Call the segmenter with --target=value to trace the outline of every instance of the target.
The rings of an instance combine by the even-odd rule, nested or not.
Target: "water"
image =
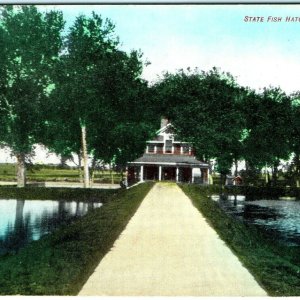
[[[233,215],[237,218],[247,223],[256,225],[276,238],[280,239],[289,245],[296,245],[300,246],[300,201],[290,200],[266,200],[246,201],[244,196],[229,196],[226,198],[220,199],[218,195],[213,195],[211,199],[218,201],[223,210],[229,214]]]
[[[16,251],[32,241],[37,240],[56,229],[63,224],[68,224],[73,220],[86,214],[90,210],[100,207],[102,203],[88,203],[72,201],[73,202],[46,200],[0,200],[0,255],[7,253],[15,253]]]

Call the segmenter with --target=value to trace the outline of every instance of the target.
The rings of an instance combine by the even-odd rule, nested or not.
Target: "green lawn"
[[[253,275],[262,287],[272,296],[300,296],[300,247],[287,246],[273,239],[253,226],[247,225],[229,216],[223,211],[222,211],[217,203],[209,199],[210,189],[194,185],[189,185],[179,185],[182,189],[192,201],[194,205],[205,217],[209,223],[232,250]]]
[[[27,172],[27,177],[29,181],[64,181],[79,182],[80,178],[80,173],[78,169],[72,168],[61,168],[53,166],[39,165],[34,165],[29,168]],[[113,171],[112,173],[109,171],[94,171],[94,182],[103,183],[110,183],[114,180],[114,183],[119,183],[121,179],[121,174]],[[0,166],[0,180],[7,181],[16,181],[16,164],[8,164],[2,163]]]
[[[139,206],[141,202],[153,185],[153,183],[144,183],[127,190],[120,190],[114,195],[100,208],[90,212],[79,220],[70,225],[66,226],[38,241],[33,242],[19,252],[18,254],[10,255],[0,258],[0,295],[76,295],[82,287],[100,261],[109,250]]]

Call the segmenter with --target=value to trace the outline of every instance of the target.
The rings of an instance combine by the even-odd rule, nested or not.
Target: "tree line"
[[[215,68],[207,72],[197,70],[181,70],[173,74],[165,73],[156,83],[151,85],[141,77],[143,69],[147,65],[141,51],[133,50],[128,53],[122,50],[112,22],[94,13],[90,16],[79,15],[70,28],[66,28],[62,12],[58,11],[41,12],[34,6],[3,6],[0,10],[0,143],[10,147],[17,160],[17,172],[18,186],[23,187],[26,181],[26,163],[33,151],[34,144],[41,143],[63,157],[70,157],[74,152],[81,158],[84,171],[84,186],[89,187],[89,170],[88,157],[92,157],[92,167],[98,162],[111,163],[124,168],[127,162],[135,159],[143,153],[147,140],[151,139],[158,128],[161,116],[166,116],[172,121],[179,138],[193,144],[198,159],[205,161],[216,159],[218,171],[223,175],[228,174],[233,164],[237,165],[238,161],[245,160],[248,174],[258,174],[263,168],[271,167],[273,171],[272,182],[276,183],[280,161],[293,156],[293,162],[289,167],[290,180],[298,182],[300,167],[299,109],[298,94],[288,95],[279,88],[270,87],[258,92],[250,88],[238,85],[234,77]]]
[[[288,172],[285,174],[290,183],[299,186],[300,156],[300,125],[299,116],[300,110],[299,93],[288,95],[278,87],[271,87],[265,88],[258,92],[250,88],[238,85],[236,80],[231,74],[222,72],[215,68],[207,72],[196,70],[181,70],[174,74],[167,73],[152,87],[157,102],[161,103],[165,115],[171,119],[178,132],[179,137],[193,144],[199,159],[205,161],[215,159],[217,164],[217,170],[223,177],[230,172],[234,164],[236,176],[238,161],[244,160],[246,165],[243,175],[244,179],[249,179],[254,183],[258,181],[262,170],[267,169],[272,169],[272,178],[265,178],[268,184],[277,185],[278,171],[281,160],[289,160],[292,156],[292,162],[288,167]]]
[[[6,6],[1,9],[0,28],[0,133],[1,143],[10,147],[17,160],[17,178],[19,187],[25,186],[26,161],[31,154],[35,143],[42,143],[52,151],[67,158],[74,152],[83,160],[84,178],[84,186],[89,187],[88,155],[93,156],[93,164],[100,160],[106,163],[113,163],[122,166],[142,153],[145,147],[145,142],[151,135],[157,125],[154,116],[149,109],[150,100],[147,82],[140,77],[145,64],[140,51],[132,50],[129,54],[121,50],[119,39],[114,32],[115,28],[112,22],[94,13],[90,17],[79,15],[72,26],[66,30],[62,12],[54,11],[42,13],[34,6]]]

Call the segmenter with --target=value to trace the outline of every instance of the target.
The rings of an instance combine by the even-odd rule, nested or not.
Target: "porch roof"
[[[193,156],[184,155],[166,154],[144,154],[143,156],[128,164],[133,165],[138,164],[136,165],[148,164],[146,165],[153,164],[157,165],[161,164],[164,165],[168,164],[173,165],[179,164],[178,165],[195,165],[203,167],[208,167],[208,164],[200,161],[198,160]]]

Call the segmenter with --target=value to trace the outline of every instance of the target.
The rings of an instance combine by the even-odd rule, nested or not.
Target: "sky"
[[[90,15],[93,10],[104,18],[109,18],[116,26],[115,31],[121,42],[121,48],[126,51],[139,48],[144,54],[144,59],[152,63],[144,69],[143,77],[153,84],[165,71],[174,72],[179,69],[194,68],[201,70],[208,71],[214,66],[225,72],[230,72],[237,80],[238,84],[258,90],[270,86],[279,86],[288,94],[300,90],[300,22],[285,22],[286,17],[300,17],[300,4],[287,5],[247,5],[230,4],[225,5],[37,5],[41,11],[54,9],[63,11],[67,29],[79,14]],[[51,161],[53,163],[58,163],[58,157],[51,157],[43,151],[37,151],[35,162]],[[0,148],[0,161],[11,162],[15,161],[4,150]],[[255,17],[264,18],[263,22],[245,22],[245,17]],[[282,22],[267,22],[269,17],[282,17]]]
[[[93,10],[104,18],[108,18],[116,25],[115,32],[120,39],[122,50],[140,49],[144,54],[144,59],[152,63],[144,69],[143,77],[150,82],[155,82],[165,71],[174,72],[179,69],[196,68],[207,71],[214,66],[225,72],[229,72],[236,78],[238,83],[258,90],[264,87],[273,86],[279,86],[288,94],[300,89],[299,79],[300,63],[300,4],[286,5],[244,5],[240,4],[212,5],[196,5],[43,5],[37,6],[42,10],[56,9],[63,11],[67,29],[79,14],[90,15]],[[258,18],[250,22],[245,21],[245,16],[264,18],[263,22],[256,22]],[[286,22],[286,17],[299,17],[299,22]],[[268,17],[282,17],[281,22],[268,21]]]

